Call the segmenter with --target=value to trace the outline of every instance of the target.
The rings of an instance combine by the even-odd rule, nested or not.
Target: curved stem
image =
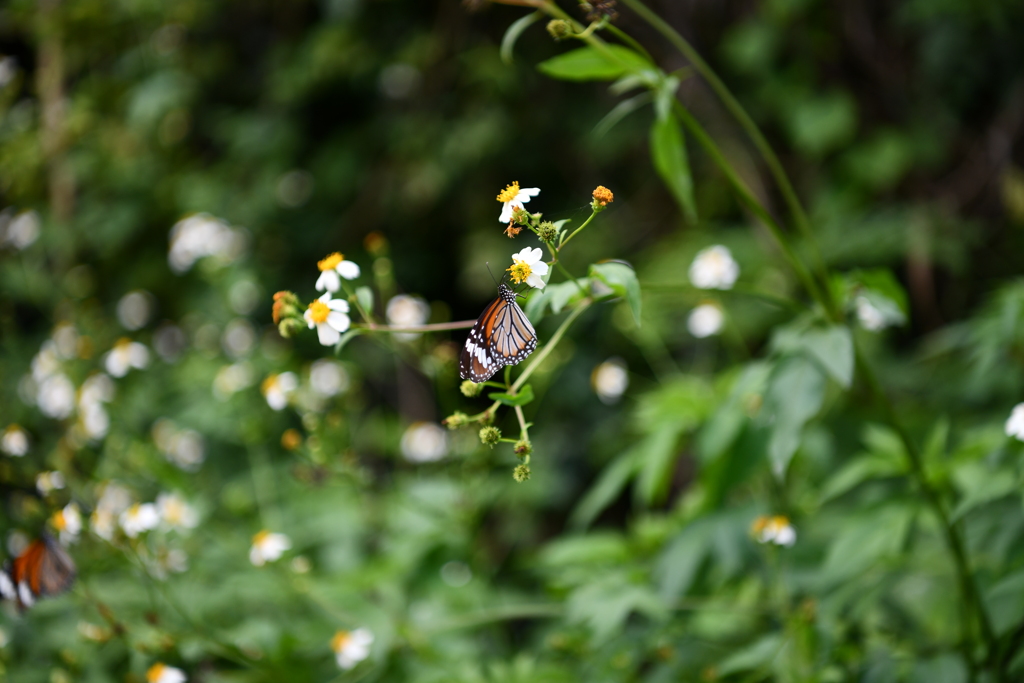
[[[586,220],[586,221],[575,230],[558,245],[557,250],[560,251],[568,242],[585,228],[594,218],[598,212],[592,212],[592,213]]]
[[[396,326],[382,325],[373,323],[359,324],[352,324],[351,329],[365,329],[369,331],[392,333],[423,333],[455,330],[472,328],[475,324],[477,320],[465,320],[446,323],[427,324],[415,326]]]

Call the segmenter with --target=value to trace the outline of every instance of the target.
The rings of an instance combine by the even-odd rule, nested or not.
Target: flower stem
[[[444,323],[427,324],[415,326],[391,326],[372,323],[360,324],[353,324],[351,328],[356,329],[362,328],[370,331],[390,333],[423,333],[445,331],[472,328],[477,320],[466,320]]]
[[[561,264],[560,260],[553,260],[554,265],[558,267],[565,276],[576,285],[579,290],[584,297],[588,296],[588,292],[579,282],[575,277],[571,275],[565,267]]]
[[[586,227],[594,218],[597,214],[597,212],[592,212],[592,214],[587,218],[585,222],[581,225],[560,243],[557,248],[559,251],[574,237]]]

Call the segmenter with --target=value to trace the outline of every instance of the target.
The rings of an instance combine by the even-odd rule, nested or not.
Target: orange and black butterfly
[[[32,606],[38,598],[56,595],[66,591],[72,584],[76,576],[76,567],[72,559],[59,542],[46,533],[40,538],[34,541],[17,557],[12,561],[7,562],[0,572],[0,598],[16,600],[21,609],[26,609]]]
[[[516,293],[503,283],[498,286],[499,296],[487,306],[470,332],[460,357],[460,377],[478,383],[485,382],[504,366],[517,364],[523,360],[537,347],[536,331],[516,301]]]

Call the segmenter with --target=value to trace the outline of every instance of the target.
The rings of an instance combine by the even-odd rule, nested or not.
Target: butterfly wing
[[[535,330],[518,304],[513,300],[502,310],[497,314],[493,331],[491,337],[491,350],[496,360],[500,362],[502,366],[518,364],[536,349],[537,342]]]
[[[46,551],[40,560],[38,583],[40,596],[49,596],[61,593],[69,589],[76,576],[76,567],[71,557],[58,541],[48,536],[42,539],[46,546]]]
[[[499,287],[499,295],[484,311],[470,332],[460,358],[460,376],[478,383],[487,381],[502,367],[519,363],[535,349],[537,344],[535,330],[515,300],[515,293],[502,283]]]
[[[9,570],[0,571],[0,595],[5,598],[16,599],[20,608],[25,609],[33,605],[36,598],[59,594],[69,588],[77,574],[74,562],[57,540],[47,536],[32,542],[10,565]]]
[[[460,358],[460,375],[462,379],[469,379],[477,383],[486,381],[504,365],[496,360],[491,350],[490,339],[497,315],[507,306],[507,302],[499,296],[487,306],[470,332],[462,351]]]

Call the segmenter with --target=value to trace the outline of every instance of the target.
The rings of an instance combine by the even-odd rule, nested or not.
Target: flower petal
[[[315,287],[317,291],[322,291],[327,290],[328,293],[338,291],[341,285],[338,273],[333,270],[327,270],[322,272],[317,281]]]
[[[308,308],[303,314],[303,318],[305,319],[308,324],[309,329],[313,329],[315,326],[315,322],[313,321],[311,312]]]
[[[316,325],[319,340],[322,345],[327,346],[333,346],[340,340],[340,332],[326,323]]]
[[[540,289],[544,288],[546,283],[544,281],[537,273],[533,273],[528,277],[526,279],[526,283],[532,287]]]
[[[349,316],[344,313],[333,311],[327,315],[326,324],[339,332],[344,332],[349,329],[351,322]]]
[[[499,222],[506,224],[510,222],[512,218],[512,214],[515,204],[514,200],[503,204],[503,208],[499,217]]]
[[[344,313],[349,313],[350,307],[347,301],[343,299],[333,299],[326,303],[331,311],[338,311]]]
[[[521,189],[517,196],[517,199],[521,199],[523,201],[529,201],[529,198],[536,196],[541,192],[540,188],[521,188]]]
[[[358,278],[361,272],[360,268],[355,262],[344,260],[339,263],[335,270],[342,277],[348,280],[352,280]]]
[[[531,271],[539,276],[543,276],[547,274],[549,270],[548,264],[542,261],[538,261],[538,262],[531,264]]]

